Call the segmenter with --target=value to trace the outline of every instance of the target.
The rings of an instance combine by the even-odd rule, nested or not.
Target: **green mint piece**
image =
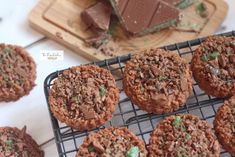
[[[94,152],[95,150],[95,148],[91,145],[88,146],[88,151],[90,152]]]
[[[235,46],[235,41],[233,42],[230,43]]]
[[[119,21],[118,18],[115,18],[117,17],[112,15],[111,18],[112,20],[110,22],[109,28],[107,32],[107,34],[114,35],[116,27],[119,25]]]
[[[100,85],[99,92],[100,96],[103,97],[106,93],[106,89],[103,84],[101,87]]]
[[[136,145],[135,147],[131,147],[127,153],[126,152],[126,157],[139,157],[139,153],[140,151],[138,147]]]
[[[186,140],[190,140],[191,139],[191,135],[187,133],[186,136]]]
[[[197,14],[201,15],[202,14],[206,11],[206,8],[204,3],[202,2],[197,5],[196,6],[196,10]]]
[[[9,81],[9,77],[8,76],[4,74],[3,77],[3,78],[7,83]]]
[[[9,150],[13,149],[13,147],[14,141],[12,139],[8,139],[10,140],[5,141],[5,143],[7,147]]]
[[[176,7],[180,9],[183,9],[190,5],[192,2],[193,4],[193,0],[183,0],[183,1],[177,4]]]
[[[206,54],[202,54],[204,55],[201,57],[201,60],[205,62],[209,60],[208,56]]]
[[[161,81],[168,80],[168,77],[166,76],[160,76],[159,79]]]
[[[107,32],[107,34],[108,34],[112,35],[113,33],[113,28],[110,27]]]
[[[219,55],[220,57],[220,53],[217,51],[215,51],[209,54],[211,58],[216,59]]]
[[[186,148],[185,144],[183,144],[182,147],[183,150],[186,150],[187,146]]]
[[[183,155],[179,153],[178,156],[179,157],[185,157]]]
[[[11,54],[12,49],[7,47],[8,48],[5,48],[4,47],[3,52],[8,55],[10,52]]]
[[[175,120],[172,122],[172,125],[177,127],[181,125],[182,121],[182,120],[180,116],[176,116]]]

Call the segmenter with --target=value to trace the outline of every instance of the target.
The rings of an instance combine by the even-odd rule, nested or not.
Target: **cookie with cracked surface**
[[[31,136],[26,133],[26,127],[25,127],[21,130],[17,129],[19,128],[5,127],[0,127],[0,156],[3,157],[42,157],[44,156],[44,152],[40,149],[38,145]]]
[[[203,120],[201,120],[197,117],[193,115],[187,114],[180,114],[176,115],[170,116],[161,121],[154,130],[151,134],[149,145],[148,147],[149,157],[160,157],[171,156],[182,157],[186,156],[215,157],[220,157],[220,148],[219,143],[215,137],[213,133],[211,128],[207,122]]]
[[[54,115],[58,120],[67,124],[67,125],[80,131],[93,129],[99,127],[104,124],[111,119],[114,112],[119,99],[119,90],[116,86],[115,80],[111,73],[107,70],[93,65],[85,65],[81,66],[74,67],[63,71],[53,83],[52,87],[49,91],[49,103],[51,110]]]
[[[29,93],[35,85],[34,80],[35,82],[36,76],[36,65],[34,61],[30,56],[26,50],[21,47],[14,45],[0,44],[0,101],[4,101],[6,102],[11,101],[15,101],[22,97],[23,96],[30,94]]]
[[[219,108],[216,114],[215,121],[214,119],[214,124],[215,132],[217,136],[219,141],[226,150],[233,156],[235,156],[235,96],[234,96],[228,100],[225,101],[223,105]]]
[[[235,37],[215,36],[211,36],[206,39],[195,51],[192,60],[192,64],[191,64],[193,75],[199,86],[203,90],[209,95],[221,98],[230,97],[235,94]]]
[[[116,128],[110,127],[112,128],[107,128],[100,131],[99,132],[90,134],[84,141],[82,145],[80,147],[77,153],[76,157],[82,157],[86,156],[93,157],[101,156],[110,157],[117,157],[147,157],[147,151],[146,149],[143,141],[139,139],[139,138],[126,128]]]
[[[151,50],[146,50],[134,56],[131,60],[127,62],[124,73],[123,84],[124,90],[128,97],[141,109],[146,111],[150,113],[162,114],[163,113],[171,112],[178,109],[184,105],[192,89],[192,78],[189,64],[182,58],[177,54],[167,51],[160,49],[149,49]]]

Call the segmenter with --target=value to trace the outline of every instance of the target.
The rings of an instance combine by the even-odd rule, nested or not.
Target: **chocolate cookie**
[[[235,96],[233,96],[233,97],[226,101],[225,101],[224,105],[219,108],[216,114],[216,116],[214,122],[215,131],[220,143],[221,143],[224,148],[225,149],[233,156],[235,156]]]
[[[13,45],[0,44],[0,101],[15,101],[19,99],[21,97],[28,94],[35,85],[34,80],[35,82],[36,76],[36,65],[34,61],[25,50],[21,47]]]
[[[49,103],[51,110],[56,118],[61,121],[65,123],[73,128],[80,130],[88,130],[99,127],[107,122],[111,118],[119,99],[119,91],[116,86],[115,81],[112,75],[108,70],[92,65],[81,66],[73,67],[67,70],[63,71],[54,82],[52,87],[49,92]]]
[[[167,117],[159,123],[155,129],[151,134],[150,141],[148,149],[149,157],[178,157],[184,157],[188,156],[197,157],[220,157],[220,147],[218,142],[212,132],[212,130],[207,122],[199,119],[199,118],[193,115],[187,114],[179,114],[181,115]]]
[[[235,94],[235,37],[215,36],[211,36],[197,48],[193,56],[192,61],[192,69],[193,75],[199,86],[203,90],[208,94],[213,96],[222,98],[229,97]]]
[[[26,133],[26,127],[25,127],[21,130],[20,130],[17,128],[5,127],[1,127],[0,130],[0,156],[3,157],[42,157],[44,156],[44,152],[39,148],[38,144],[34,141],[32,137]]]
[[[192,89],[192,85],[191,72],[188,63],[177,54],[160,49],[149,49],[151,50],[146,50],[133,57],[130,61],[128,61],[125,68],[123,82],[124,90],[127,95],[139,108],[144,110],[150,113],[160,114],[173,111],[184,105]]]
[[[77,153],[76,157],[98,157],[96,156],[113,157],[147,157],[147,151],[145,148],[144,142],[126,128],[114,128],[110,127],[112,128],[107,128],[96,133],[91,134],[85,139],[83,143],[80,147],[78,152]]]

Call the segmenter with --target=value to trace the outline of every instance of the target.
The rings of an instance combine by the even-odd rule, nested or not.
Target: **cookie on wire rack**
[[[221,98],[230,97],[235,94],[235,37],[215,36],[211,36],[206,39],[195,51],[192,60],[192,65],[191,63],[193,75],[199,86],[203,90],[209,95]]]
[[[80,147],[77,153],[76,157],[85,157],[83,156],[91,157],[95,157],[99,156],[110,157],[147,157],[147,151],[146,149],[143,141],[139,139],[139,138],[126,128],[116,128],[110,127],[112,128],[107,128],[100,131],[96,133],[92,133],[85,139],[83,143]]]
[[[44,156],[44,152],[39,148],[39,146],[34,140],[31,136],[26,133],[26,127],[25,127],[21,130],[17,129],[19,128],[5,127],[0,127],[0,156],[3,157],[42,157]]]
[[[82,66],[77,66],[63,71],[53,83],[52,87],[49,91],[49,105],[51,110],[53,114],[58,120],[67,124],[67,125],[80,131],[93,129],[105,124],[109,120],[110,120],[118,102],[119,98],[119,90],[116,85],[115,80],[111,73],[107,70],[93,65],[84,65]]]
[[[192,78],[190,69],[188,63],[182,58],[178,54],[160,49],[148,49],[150,50],[145,50],[135,56],[126,64],[124,73],[123,82],[124,91],[131,100],[133,102],[141,109],[146,111],[150,113],[162,114],[163,113],[171,112],[178,109],[184,105],[189,95],[192,90]]]
[[[220,157],[220,148],[219,143],[215,137],[213,133],[211,128],[207,122],[203,120],[201,120],[197,117],[193,115],[187,114],[181,114],[177,115],[170,116],[161,121],[154,130],[151,134],[150,140],[148,148],[149,157],[164,157],[168,156],[181,157],[191,156],[196,157]]]
[[[36,65],[34,61],[30,56],[26,50],[21,47],[13,45],[1,44],[0,45],[0,101],[5,101],[5,102],[18,100],[19,98],[25,95],[29,94],[29,93],[35,85],[34,80],[35,82],[36,76]]]
[[[220,143],[221,143],[225,150],[226,150],[233,156],[235,156],[235,96],[234,96],[228,100],[225,101],[223,105],[219,108],[216,114],[215,121],[214,119],[214,124],[215,132],[217,136]]]

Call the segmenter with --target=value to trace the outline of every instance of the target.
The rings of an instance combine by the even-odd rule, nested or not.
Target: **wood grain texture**
[[[29,16],[29,21],[31,26],[49,37],[66,46],[81,55],[92,60],[102,60],[111,57],[100,52],[99,50],[86,46],[84,40],[97,35],[92,33],[80,19],[80,14],[83,10],[96,2],[95,0],[40,0],[36,7],[31,12]],[[112,51],[115,56],[117,56],[129,53],[135,53],[147,48],[158,47],[165,45],[184,41],[212,34],[216,31],[226,16],[228,9],[227,4],[222,0],[204,0],[204,3],[207,5],[209,14],[208,18],[202,18],[195,12],[195,5],[192,5],[182,11],[183,15],[180,25],[181,29],[192,27],[197,29],[199,33],[183,31],[179,31],[173,28],[167,29],[140,37],[128,37],[123,29],[120,25],[116,26],[114,30],[114,40],[109,41],[105,46],[108,51]]]

